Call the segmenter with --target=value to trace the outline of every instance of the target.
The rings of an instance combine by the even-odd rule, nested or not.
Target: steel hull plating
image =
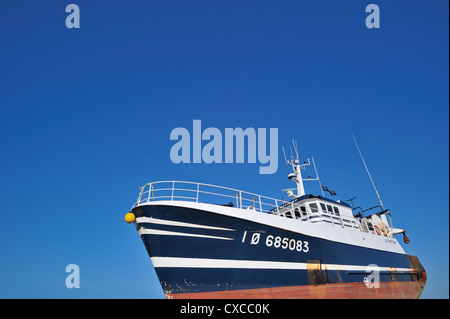
[[[419,297],[423,288],[414,281],[410,282],[381,282],[378,288],[370,289],[363,283],[354,283],[328,284],[315,286],[309,285],[302,286],[282,287],[254,289],[224,291],[214,292],[188,293],[166,294],[167,299],[414,299]]]
[[[391,250],[384,250],[349,244],[350,239],[331,240],[305,233],[285,229],[279,226],[253,221],[249,218],[239,218],[234,215],[166,204],[139,205],[132,210],[136,217],[135,225],[145,245],[167,298],[419,298],[426,280],[426,274],[417,258],[406,255],[401,248],[396,247]],[[367,236],[363,240],[374,241]]]

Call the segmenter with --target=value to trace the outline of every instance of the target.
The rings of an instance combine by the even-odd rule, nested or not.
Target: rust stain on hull
[[[423,288],[416,282],[381,282],[379,288],[367,288],[364,283],[352,283],[330,284],[314,286],[301,286],[238,290],[212,292],[190,293],[166,294],[167,299],[400,299],[414,299],[419,297]]]

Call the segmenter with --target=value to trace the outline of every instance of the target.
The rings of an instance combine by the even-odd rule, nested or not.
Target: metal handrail
[[[281,200],[253,193],[231,188],[209,184],[184,181],[158,181],[156,182],[148,183],[141,187],[139,196],[135,206],[143,203],[160,200],[188,200],[196,202],[200,202],[205,196],[225,198],[229,200],[236,200],[236,207],[243,208],[253,207],[257,211],[266,213],[273,209],[277,209],[282,202]],[[188,188],[190,184],[194,188]],[[179,194],[184,192],[184,195]],[[268,207],[272,209],[265,209]]]
[[[195,202],[197,203],[202,202],[211,203],[211,197],[225,198],[229,200],[236,200],[236,208],[249,209],[255,212],[264,213],[275,214],[279,216],[287,217],[287,211],[282,213],[279,211],[289,207],[290,215],[292,219],[297,219],[314,223],[312,220],[318,217],[320,222],[324,225],[324,217],[332,226],[351,227],[354,231],[356,226],[359,231],[364,232],[364,227],[362,227],[362,221],[355,219],[355,223],[351,223],[351,225],[346,226],[339,215],[339,221],[329,215],[326,210],[319,209],[314,213],[309,206],[305,204],[306,214],[304,217],[300,211],[300,217],[296,217],[295,212],[299,207],[292,202],[287,207],[285,201],[236,189],[209,184],[183,181],[159,181],[148,183],[141,187],[138,199],[133,208],[144,203],[163,200],[172,201],[178,200]],[[208,190],[204,188],[211,188],[216,189],[219,191]],[[222,206],[226,203],[215,203]],[[188,188],[190,184],[194,188]]]

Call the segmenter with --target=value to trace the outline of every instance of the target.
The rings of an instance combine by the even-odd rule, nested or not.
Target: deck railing
[[[172,201],[178,200],[185,201],[190,201],[200,203],[208,203],[212,204],[233,206],[239,208],[252,210],[263,213],[267,213],[272,212],[279,213],[278,207],[283,204],[282,200],[272,198],[236,189],[208,184],[182,181],[157,181],[159,182],[148,183],[141,187],[139,196],[135,206],[148,202],[165,200]]]
[[[254,212],[274,214],[285,218],[289,218],[312,223],[319,223],[366,232],[375,233],[367,229],[367,225],[362,225],[361,220],[355,219],[349,220],[339,216],[331,215],[326,211],[319,208],[313,211],[309,206],[268,197],[236,189],[208,184],[182,181],[156,181],[158,182],[148,183],[141,187],[138,199],[134,207],[144,203],[156,201],[189,201],[199,203],[204,203],[228,206],[244,209]],[[304,212],[299,208],[303,206]]]

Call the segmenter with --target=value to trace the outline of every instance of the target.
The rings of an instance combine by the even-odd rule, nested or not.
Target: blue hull
[[[377,265],[383,268],[377,274],[379,282],[417,284],[420,279],[417,272],[404,270],[414,268],[408,255],[367,248],[313,237],[242,219],[196,209],[164,205],[144,205],[136,207],[132,210],[136,217],[136,227],[154,264],[156,272],[166,295],[209,293],[228,291],[271,289],[281,287],[301,287],[340,284],[363,284],[366,277],[370,275],[366,267],[370,265]]]

